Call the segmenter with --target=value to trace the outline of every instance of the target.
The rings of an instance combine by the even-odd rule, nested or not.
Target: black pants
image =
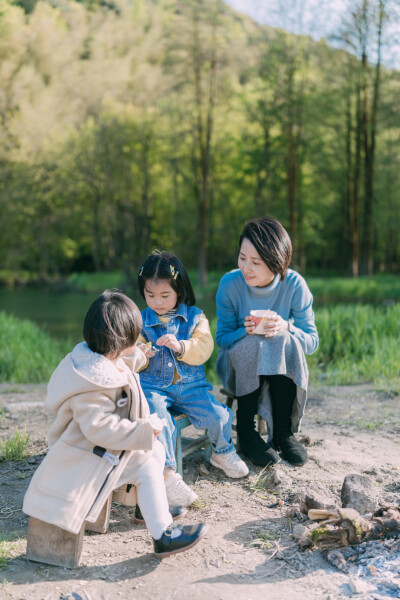
[[[250,429],[254,429],[254,418],[258,411],[259,402],[262,388],[266,379],[268,380],[272,404],[272,408],[274,431],[274,439],[291,434],[291,416],[294,402],[296,395],[296,386],[292,379],[283,375],[273,375],[271,376],[260,376],[260,387],[249,394],[237,398],[238,403],[237,420],[237,431],[239,436]]]

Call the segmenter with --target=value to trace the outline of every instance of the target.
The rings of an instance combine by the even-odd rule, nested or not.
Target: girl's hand
[[[160,419],[156,413],[152,413],[149,417],[149,421],[153,430],[154,435],[157,437],[161,432],[164,426],[168,425],[167,424],[165,419]]]
[[[181,355],[184,349],[184,348],[183,344],[179,341],[177,339],[175,335],[171,334],[166,334],[158,338],[158,339],[156,343],[161,346],[165,346],[169,348],[175,352]]]
[[[251,335],[252,334],[254,333],[255,326],[256,326],[253,320],[251,315],[245,317],[244,327],[245,327],[247,334]]]
[[[283,319],[280,315],[276,314],[273,316],[269,317],[267,321],[264,324],[264,336],[268,338],[269,337],[273,337],[282,331],[289,331],[289,323]]]
[[[155,355],[155,351],[145,343],[139,343],[141,344],[137,344],[137,347],[144,353],[147,358],[151,358]]]

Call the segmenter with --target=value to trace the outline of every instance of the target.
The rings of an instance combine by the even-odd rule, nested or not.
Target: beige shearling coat
[[[138,348],[130,357],[119,359],[115,364],[103,356],[92,352],[85,343],[80,343],[60,362],[49,382],[44,407],[56,416],[48,434],[49,452],[35,473],[24,498],[23,511],[27,514],[76,534],[80,531],[84,521],[95,522],[110,493],[116,488],[116,484],[128,461],[135,461],[138,470],[150,456],[155,438],[150,421],[148,405],[140,386],[139,377],[135,372],[146,360],[144,355]],[[105,451],[117,458],[96,455],[93,450],[101,453]]]

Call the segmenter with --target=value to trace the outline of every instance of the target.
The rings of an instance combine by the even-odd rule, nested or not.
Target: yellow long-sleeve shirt
[[[210,329],[209,322],[203,312],[199,322],[192,335],[192,337],[188,340],[180,340],[184,347],[184,353],[177,355],[177,359],[191,365],[200,365],[205,363],[211,356],[214,346],[214,341]],[[167,324],[171,317],[166,317],[160,316],[158,317],[163,324]],[[138,343],[145,343],[146,341],[142,335],[139,334]],[[176,369],[175,371],[173,382],[174,383],[180,378]],[[148,360],[147,362],[141,370],[144,370],[148,364]]]

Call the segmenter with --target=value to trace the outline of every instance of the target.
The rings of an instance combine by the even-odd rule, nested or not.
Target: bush
[[[46,382],[61,359],[71,348],[71,343],[67,341],[63,342],[56,341],[30,321],[19,319],[0,311],[0,382],[37,383]]]
[[[350,383],[373,382],[386,389],[390,388],[395,391],[400,389],[400,352],[397,337],[398,324],[400,320],[400,304],[384,307],[377,307],[369,305],[340,305],[316,310],[316,321],[320,339],[320,346],[317,352],[308,358],[308,362],[312,375],[329,383],[343,384]]]

